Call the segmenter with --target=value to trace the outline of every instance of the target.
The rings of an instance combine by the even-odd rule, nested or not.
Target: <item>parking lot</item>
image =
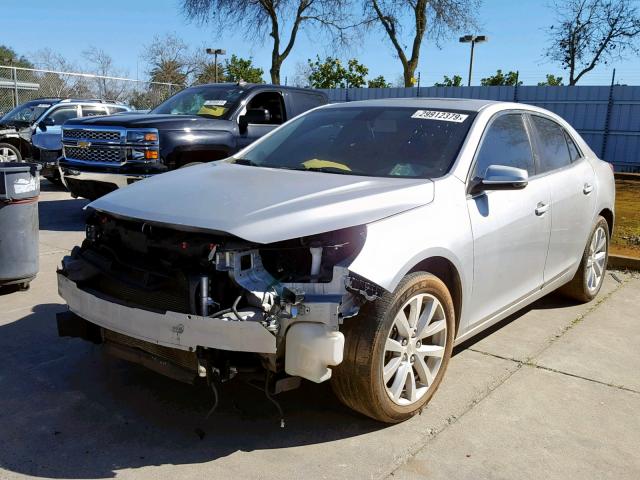
[[[82,200],[76,200],[45,182],[40,203],[40,273],[28,292],[2,290],[0,300],[0,478],[48,477],[59,478],[436,478],[640,478],[640,349],[636,343],[640,335],[640,275],[620,271],[608,274],[599,297],[590,304],[576,305],[555,294],[547,297],[458,348],[440,389],[422,414],[403,424],[386,426],[353,413],[335,399],[329,385],[305,383],[301,389],[280,395],[287,426],[281,430],[275,409],[260,392],[234,380],[222,393],[220,409],[208,419],[204,419],[212,401],[209,392],[179,384],[138,367],[104,357],[99,346],[57,336],[55,313],[66,309],[57,292],[55,271],[61,257],[84,237]]]

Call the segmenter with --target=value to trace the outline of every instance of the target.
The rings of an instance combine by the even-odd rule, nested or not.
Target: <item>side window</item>
[[[537,133],[537,144],[539,147],[539,159],[540,173],[548,172],[565,166],[571,163],[569,149],[563,128],[555,122],[549,119],[536,115],[532,115],[531,118]]]
[[[294,112],[290,112],[292,117],[300,114],[311,109],[324,104],[325,102],[323,97],[319,95],[310,93],[304,93],[295,91],[292,92],[293,100]]]
[[[67,106],[65,107],[61,107],[56,109],[48,115],[48,119],[52,120],[54,125],[60,125],[64,124],[67,120],[78,117],[77,106]]]
[[[255,109],[262,108],[268,110],[271,116],[270,124],[282,124],[286,119],[283,98],[279,92],[262,92],[253,97],[247,105],[247,109]]]
[[[565,131],[565,136],[569,150],[570,158],[571,162],[575,162],[581,158],[581,155],[575,143],[569,134]]]
[[[523,169],[533,176],[535,172],[532,151],[525,125],[521,114],[506,114],[500,116],[490,124],[483,140],[477,156],[474,177],[483,177],[489,165],[502,165]]]
[[[82,109],[82,116],[85,117],[97,116],[106,115],[107,113],[105,109],[105,107],[97,106],[84,106],[83,104]]]

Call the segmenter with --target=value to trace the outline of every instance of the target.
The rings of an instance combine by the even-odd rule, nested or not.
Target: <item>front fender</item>
[[[452,176],[436,181],[435,188],[435,198],[432,203],[368,224],[365,245],[349,267],[349,270],[389,291],[394,291],[403,277],[422,261],[435,257],[442,257],[449,261],[457,270],[462,286],[462,311],[465,311],[464,305],[470,296],[473,279],[473,237],[466,202],[466,196],[463,182]]]
[[[211,150],[231,152],[235,150],[236,146],[236,140],[233,132],[220,130],[193,130],[189,131],[184,130],[161,132],[160,142],[161,152],[165,158],[179,152],[190,151],[204,151]]]

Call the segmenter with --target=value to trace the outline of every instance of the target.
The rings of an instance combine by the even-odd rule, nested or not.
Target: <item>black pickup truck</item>
[[[164,102],[147,114],[135,114],[71,120],[63,126],[63,158],[59,162],[65,184],[73,196],[93,199],[146,177],[193,164],[226,158],[288,120],[310,109],[327,103],[327,95],[313,90],[266,84],[227,83],[194,86],[181,91]]]

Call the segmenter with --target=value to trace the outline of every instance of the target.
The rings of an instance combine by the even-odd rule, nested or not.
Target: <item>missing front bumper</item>
[[[198,315],[171,312],[159,313],[121,305],[109,299],[104,299],[80,289],[77,285],[62,274],[58,272],[58,287],[60,296],[65,299],[71,311],[91,323],[118,333],[154,344],[194,352],[198,346],[229,351],[276,354],[276,337],[257,321],[235,321],[227,319],[203,317]]]

